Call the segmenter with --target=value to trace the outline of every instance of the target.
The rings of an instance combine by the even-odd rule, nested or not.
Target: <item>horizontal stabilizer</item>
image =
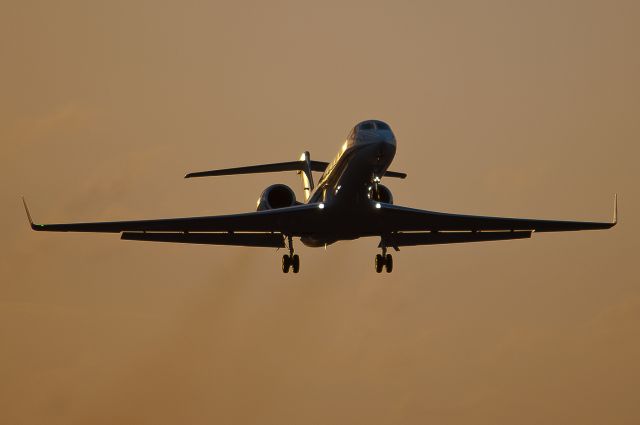
[[[158,233],[131,232],[123,232],[120,239],[128,240],[164,242],[197,244],[218,245],[249,246],[252,247],[265,247],[284,248],[285,246],[282,234],[276,233],[181,233],[174,232]]]
[[[398,233],[393,234],[384,238],[385,245],[397,247],[402,246],[409,246],[456,243],[479,242],[518,239],[531,238],[532,231],[502,231],[470,232],[432,232]]]
[[[291,161],[285,162],[258,165],[214,170],[190,173],[185,176],[185,178],[213,176],[248,174],[287,171],[301,171],[305,169],[306,165],[306,161]],[[329,163],[318,161],[310,161],[310,165],[311,171],[317,171],[321,172],[325,170]]]
[[[235,175],[273,172],[290,171],[303,171],[306,169],[307,161],[290,161],[286,162],[264,164],[249,166],[220,169],[205,171],[188,173],[185,178],[214,176]],[[327,162],[310,160],[309,163],[311,171],[324,172],[329,164]],[[403,173],[391,171],[387,171],[384,176],[404,179],[407,175]]]
[[[386,177],[392,177],[396,178],[405,179],[407,176],[407,174],[405,173],[391,171],[387,171],[384,175]]]

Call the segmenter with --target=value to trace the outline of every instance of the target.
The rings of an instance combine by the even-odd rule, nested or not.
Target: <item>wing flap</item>
[[[178,243],[219,245],[285,248],[283,235],[279,233],[177,233],[175,232],[167,233],[122,232],[121,239],[125,240],[148,241]]]
[[[404,233],[404,232],[392,234],[384,237],[379,246],[381,248],[383,240],[386,246],[391,246],[395,247],[442,244],[492,241],[509,240],[531,238],[532,231],[490,231],[488,232],[420,232]]]

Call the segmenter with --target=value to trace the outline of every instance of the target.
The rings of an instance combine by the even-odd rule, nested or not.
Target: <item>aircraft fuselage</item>
[[[357,217],[359,209],[370,208],[371,203],[370,196],[372,185],[377,184],[392,162],[396,151],[396,140],[393,132],[387,124],[380,121],[364,121],[353,128],[334,160],[330,163],[318,182],[315,190],[309,198],[308,203],[322,203],[327,216],[333,216],[345,223],[351,217]],[[332,243],[338,240],[354,239],[363,235],[355,229],[351,236],[345,229],[344,225],[339,234],[317,233],[301,235],[301,240],[306,246],[316,247]]]

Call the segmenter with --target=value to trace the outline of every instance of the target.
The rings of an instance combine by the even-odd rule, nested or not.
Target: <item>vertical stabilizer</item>
[[[304,197],[305,202],[307,202],[314,188],[314,183],[311,168],[311,161],[309,151],[304,151],[300,158],[300,161],[304,162],[302,169],[297,172],[301,177],[303,185]]]

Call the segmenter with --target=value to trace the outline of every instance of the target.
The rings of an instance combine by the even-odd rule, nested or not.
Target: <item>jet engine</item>
[[[295,194],[291,188],[283,184],[275,184],[265,188],[257,202],[257,211],[269,210],[293,206],[298,204],[295,197]]]
[[[369,192],[368,197],[372,200],[379,202],[393,204],[393,197],[391,191],[385,186],[379,183],[377,186],[377,192],[375,188],[376,187],[372,187]]]

